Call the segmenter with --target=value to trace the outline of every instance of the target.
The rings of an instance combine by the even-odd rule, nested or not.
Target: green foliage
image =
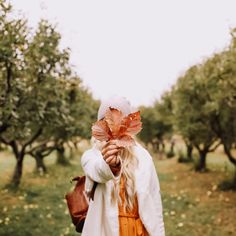
[[[154,104],[154,110],[156,110],[158,115],[157,116],[159,121],[162,122],[162,132],[161,136],[165,136],[167,138],[171,138],[171,137],[173,133],[173,124],[174,120],[173,111],[173,97],[171,92],[167,91],[163,93],[160,100],[157,100]]]
[[[208,90],[206,86],[205,77],[200,77],[201,70],[201,66],[194,66],[187,71],[185,75],[179,79],[176,86],[174,90],[174,106],[175,124],[178,130],[184,138],[188,139],[192,143],[197,147],[204,146],[209,147],[215,142],[217,138],[214,132],[211,128],[210,123],[211,117],[211,113],[208,107],[208,98],[207,96]]]
[[[230,46],[221,52],[215,54],[211,57],[205,60],[200,65],[195,65],[188,69],[185,74],[178,79],[177,83],[172,92],[174,97],[174,104],[175,126],[178,131],[184,138],[188,142],[195,146],[198,150],[203,164],[206,153],[213,151],[218,147],[219,143],[223,143],[226,152],[231,162],[236,164],[236,158],[233,157],[231,150],[236,140],[236,89],[235,85],[236,79],[236,71],[235,64],[236,60],[235,45],[235,30],[232,30],[232,40]]]
[[[155,106],[149,107],[141,106],[140,109],[142,120],[143,128],[139,136],[141,140],[147,144],[150,143],[155,144],[153,143],[162,141],[165,136],[167,137],[172,133],[171,110],[170,104],[171,104],[170,98],[167,96],[163,96],[161,101],[159,103],[158,101],[153,105]]]
[[[27,25],[27,20],[22,17],[13,18],[12,7],[3,0],[1,0],[0,5],[1,16],[0,19],[0,142],[11,147],[16,157],[17,163],[13,180],[18,186],[22,173],[23,160],[26,153],[42,159],[55,149],[62,149],[64,143],[71,141],[76,144],[81,138],[90,138],[90,128],[91,124],[95,119],[98,106],[98,101],[94,100],[91,94],[83,85],[82,81],[73,70],[69,62],[70,56],[70,49],[60,49],[60,42],[61,36],[54,26],[45,20],[41,20],[38,25],[36,32],[32,33]]]

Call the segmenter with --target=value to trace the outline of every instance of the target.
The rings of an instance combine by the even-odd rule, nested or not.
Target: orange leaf
[[[104,120],[100,120],[96,122],[95,122],[92,127],[92,136],[94,136],[97,140],[102,141],[108,141],[111,137],[110,130],[108,126],[106,121]]]
[[[142,124],[141,120],[140,111],[138,111],[130,114],[126,117],[125,117],[124,121],[125,125],[127,128],[125,132],[126,134],[130,135],[134,135],[140,132],[142,128]]]
[[[121,125],[123,117],[124,117],[123,113],[120,110],[113,108],[110,107],[107,111],[105,115],[105,119],[111,132],[114,139],[116,139],[119,135]]]
[[[135,145],[135,141],[131,136],[137,134],[142,128],[142,124],[140,115],[140,111],[132,113],[127,116],[124,115],[120,110],[110,107],[108,107],[110,108],[106,111],[104,119],[96,122],[92,127],[92,135],[97,139],[101,141],[116,140],[118,146],[125,147],[133,145]]]
[[[134,140],[131,136],[127,135],[122,135],[124,136],[119,137],[116,141],[117,146],[121,147],[125,147],[135,145],[135,141]]]

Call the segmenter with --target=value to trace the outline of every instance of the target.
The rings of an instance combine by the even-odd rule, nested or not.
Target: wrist
[[[113,165],[115,166],[110,165],[110,168],[112,172],[114,175],[118,175],[119,171],[120,173],[121,166],[121,162],[117,163],[119,164]]]
[[[121,164],[120,159],[118,163],[110,164],[109,166],[113,168],[117,168],[121,166]]]

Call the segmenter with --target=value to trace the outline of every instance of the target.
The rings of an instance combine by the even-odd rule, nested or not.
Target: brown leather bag
[[[88,200],[90,201],[90,199],[94,200],[94,195],[97,184],[97,182],[95,182],[90,195],[87,200],[85,194],[85,176],[78,176],[74,178],[73,177],[72,181],[77,181],[77,182],[73,190],[65,195],[65,197],[71,218],[77,232],[81,233],[83,228],[88,209]]]

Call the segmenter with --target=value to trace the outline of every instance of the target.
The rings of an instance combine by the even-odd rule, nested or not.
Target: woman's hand
[[[115,140],[110,140],[104,145],[101,152],[103,156],[103,157],[107,164],[111,167],[115,167],[119,165],[120,163],[119,158],[117,156],[118,153],[121,148],[116,145]]]

